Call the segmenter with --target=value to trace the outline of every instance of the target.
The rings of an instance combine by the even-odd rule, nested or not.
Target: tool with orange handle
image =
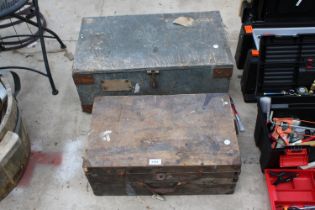
[[[290,137],[294,136],[295,130],[296,129],[302,129],[309,130],[313,132],[315,131],[315,128],[310,127],[300,126],[301,122],[307,123],[310,124],[315,124],[315,122],[308,121],[296,119],[294,118],[273,118],[272,123],[272,129],[271,138],[276,142],[280,140],[284,141],[284,146],[289,146],[293,142],[290,142]],[[314,141],[314,136],[310,135],[311,136],[304,135],[304,136],[309,138],[303,139],[300,140],[292,144],[299,144]],[[276,143],[275,142],[272,147],[276,147]]]
[[[286,146],[290,145],[289,137],[293,132],[292,125],[300,124],[299,123],[299,121],[293,118],[273,118],[274,129],[271,135],[271,137],[274,141],[278,141],[280,139],[284,142]]]

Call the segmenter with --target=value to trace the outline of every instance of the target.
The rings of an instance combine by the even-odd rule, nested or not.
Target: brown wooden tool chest
[[[94,104],[92,116],[91,129],[86,147],[86,153],[84,157],[83,169],[95,194],[100,195],[150,195],[154,194],[171,195],[210,194],[224,194],[233,193],[240,173],[241,166],[240,153],[233,120],[229,98],[227,94],[192,94],[190,95],[146,96],[114,96],[96,97]]]

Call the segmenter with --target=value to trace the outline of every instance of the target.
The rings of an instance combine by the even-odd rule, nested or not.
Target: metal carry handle
[[[151,184],[147,183],[143,183],[147,190],[148,189],[151,193],[155,194],[159,194],[163,195],[164,194],[171,193],[175,192],[178,187],[186,183],[179,182],[175,182],[171,184],[173,185],[169,187],[160,187],[152,186]]]

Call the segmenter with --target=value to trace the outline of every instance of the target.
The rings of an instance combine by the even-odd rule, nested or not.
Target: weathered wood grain
[[[89,17],[83,18],[78,40],[73,67],[73,78],[79,94],[83,111],[91,113],[94,96],[123,95],[163,95],[209,93],[226,93],[229,89],[229,84],[233,71],[233,61],[221,16],[218,11],[206,12],[138,15],[95,17]],[[179,17],[188,17],[194,20],[192,25],[188,27],[175,24],[172,22]],[[122,85],[116,81],[128,80],[128,86]]]
[[[97,97],[95,101],[91,125],[91,131],[89,135],[83,167],[93,189],[97,191],[100,185],[104,186],[104,191],[108,190],[107,185],[118,184],[125,186],[126,184],[142,181],[146,183],[157,182],[161,184],[166,183],[185,183],[189,186],[194,185],[219,185],[237,181],[241,166],[239,146],[234,128],[234,124],[228,94],[192,94],[190,95],[155,96],[119,96]],[[158,159],[160,164],[152,165],[151,159]],[[191,194],[198,193],[192,189]]]
[[[86,158],[92,167],[126,167],[149,166],[149,159],[161,159],[162,166],[217,166],[215,167],[240,165],[240,156],[238,143],[234,127],[233,120],[228,95],[222,94],[197,94],[195,95],[151,96],[119,97],[100,97],[95,99],[94,109],[91,126],[91,131],[88,142]],[[109,136],[110,140],[104,139],[104,132],[110,132]],[[230,145],[225,145],[224,140],[229,140]]]
[[[138,71],[144,69],[163,69],[168,70],[174,68],[197,67],[210,67],[215,66],[228,67],[232,68],[233,64],[232,54],[229,48],[224,27],[221,16],[219,11],[204,12],[136,15],[97,17],[86,17],[82,19],[82,23],[77,45],[73,67],[74,73],[113,72],[122,72],[127,69],[130,71]],[[172,22],[179,17],[191,17],[194,21],[193,25],[189,27],[179,26]]]

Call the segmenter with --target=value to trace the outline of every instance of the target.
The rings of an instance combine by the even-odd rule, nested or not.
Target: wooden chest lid
[[[233,68],[233,59],[227,42],[226,35],[220,14],[217,10],[212,12],[179,13],[169,14],[158,14],[136,15],[97,17],[91,17],[83,18],[75,55],[73,68],[75,73],[108,72],[119,72],[149,70],[153,69],[158,70],[180,69],[190,67],[204,67],[210,70],[210,67],[223,68]],[[178,22],[185,25],[178,25],[173,22],[177,20],[183,20]]]
[[[231,111],[229,97],[225,94],[193,94],[189,95],[151,96],[112,96],[98,97],[95,99],[92,117],[91,128],[86,149],[86,153],[84,158],[88,164],[86,167],[127,167],[174,166],[178,167],[185,166],[240,166],[240,154],[239,147],[234,127],[233,116]]]

